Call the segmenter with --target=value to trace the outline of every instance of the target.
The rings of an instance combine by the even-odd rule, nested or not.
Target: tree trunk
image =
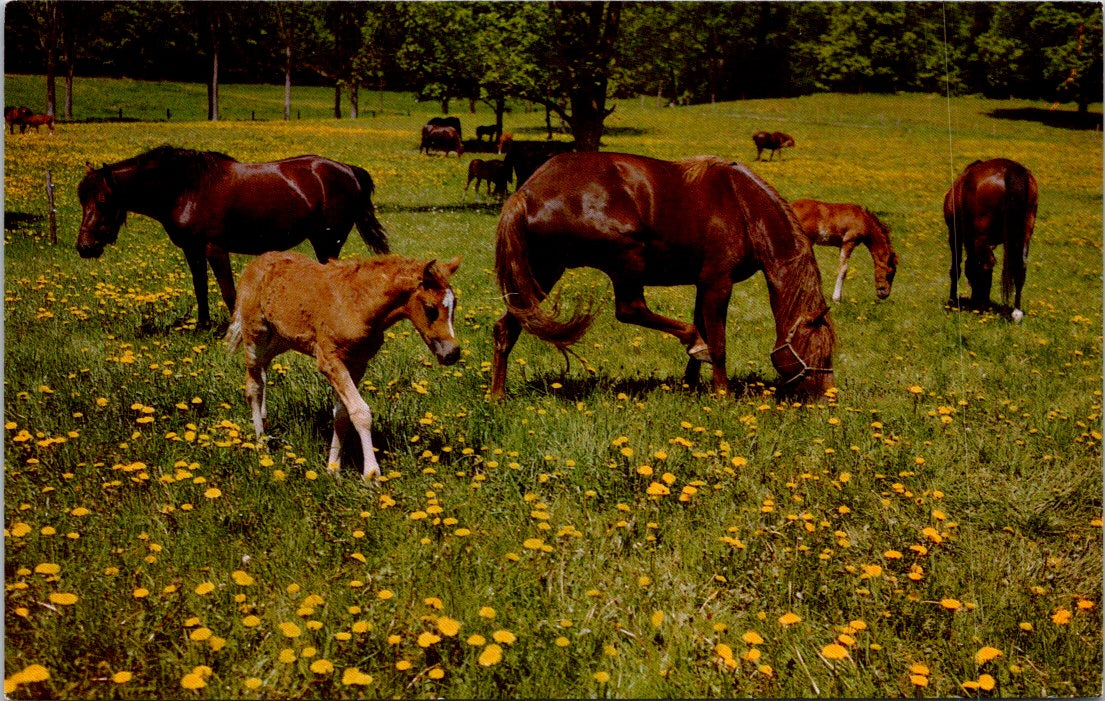
[[[45,47],[46,51],[46,114],[52,116],[56,115],[56,86],[55,82],[57,57],[58,7],[57,1],[47,4]]]
[[[505,98],[499,97],[501,98],[496,99],[494,109],[496,117],[496,126],[497,132],[501,135],[503,132],[503,118],[505,111]]]
[[[65,89],[64,118],[68,120],[73,120],[73,84],[75,68],[75,36],[74,19],[71,11],[63,13],[63,22],[62,27],[66,66]]]
[[[218,94],[219,80],[218,74],[219,66],[219,18],[216,11],[211,9],[210,24],[212,47],[211,74],[208,86],[208,121],[219,121],[219,98]]]
[[[350,109],[350,119],[357,119],[359,116],[359,85],[355,82],[350,85],[349,91]]]
[[[334,88],[334,119],[341,119],[342,115],[341,102],[341,83],[336,81]]]
[[[283,114],[284,121],[290,121],[291,105],[291,93],[292,51],[292,47],[290,43],[285,44],[285,72]]]

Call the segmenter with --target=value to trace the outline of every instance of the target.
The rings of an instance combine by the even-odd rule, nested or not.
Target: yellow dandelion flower
[[[320,675],[329,674],[334,671],[334,666],[329,660],[323,659],[319,659],[311,663],[310,670],[316,674]]]
[[[231,577],[235,583],[241,586],[252,586],[255,582],[253,577],[244,571],[241,570],[237,570],[232,573]]]
[[[427,648],[441,641],[441,637],[430,632],[423,632],[418,637],[417,642],[420,647]]]
[[[978,687],[985,691],[992,691],[996,684],[995,678],[988,674],[981,674],[978,680]]]
[[[291,622],[283,622],[279,624],[280,632],[286,637],[291,638],[299,637],[302,633],[301,629],[295,624]]]
[[[73,605],[79,600],[76,594],[64,592],[56,592],[50,594],[48,598],[50,602],[59,605]]]
[[[660,627],[663,622],[665,617],[665,612],[658,610],[654,611],[650,618],[650,622],[653,627],[656,628]]]
[[[504,644],[513,644],[516,640],[516,636],[509,630],[502,629],[495,631],[492,635],[492,637],[496,642]]]
[[[786,626],[794,625],[802,620],[798,615],[792,612],[787,612],[780,617],[778,621],[781,625]]]
[[[654,481],[649,484],[645,492],[650,496],[658,497],[665,496],[670,494],[670,489],[661,483]]]
[[[214,499],[218,498],[223,495],[220,489],[212,487],[207,489],[204,493],[204,497],[210,499]]]
[[[496,615],[496,611],[491,607],[485,606],[481,607],[477,613],[480,617],[488,619],[494,619]]]
[[[143,587],[138,587],[133,590],[132,594],[133,598],[139,599],[144,598],[149,596],[149,590]]]
[[[193,672],[186,675],[182,678],[180,683],[183,688],[193,690],[200,689],[206,687],[206,683],[202,676]]]
[[[204,582],[199,584],[195,587],[194,592],[198,595],[205,595],[211,592],[215,589],[215,585],[210,582]]]
[[[910,680],[913,685],[923,688],[928,686],[928,677],[921,675],[911,675]]]
[[[989,646],[987,646],[980,649],[976,654],[975,658],[978,665],[982,665],[992,660],[1002,656],[1004,654],[999,650]]]
[[[444,678],[445,674],[444,670],[440,668],[433,668],[426,674],[430,679],[437,680]]]
[[[295,662],[297,658],[297,656],[294,650],[290,648],[283,648],[278,656],[279,661],[288,664]]]
[[[545,544],[543,540],[538,538],[527,538],[523,543],[523,545],[526,549],[537,550],[541,549]]]
[[[764,644],[764,640],[757,632],[749,630],[742,635],[742,641],[750,645],[759,645]]]
[[[558,636],[554,642],[555,645],[559,647],[566,647],[570,644],[570,640],[564,636]]]
[[[382,600],[389,600],[394,597],[394,593],[389,590],[385,589],[381,590],[377,593],[377,597]]]
[[[842,660],[848,657],[848,653],[846,648],[836,643],[831,643],[822,647],[821,655],[827,659],[834,660]]]
[[[194,641],[204,641],[209,639],[214,634],[209,628],[203,627],[194,629],[190,634],[189,638]]]
[[[715,646],[715,652],[722,660],[729,660],[733,659],[733,652],[730,646],[724,643],[720,643]]]
[[[129,671],[119,671],[112,675],[112,681],[117,684],[123,684],[128,682],[133,679],[133,673]]]
[[[260,625],[261,621],[259,617],[255,615],[248,615],[242,619],[242,625],[248,628],[252,628],[256,627]]]
[[[259,688],[263,685],[263,681],[259,678],[255,677],[250,677],[243,682],[245,687],[250,690],[255,690]]]
[[[498,645],[494,644],[489,644],[481,653],[478,659],[478,663],[482,666],[489,667],[498,663],[502,660],[503,654],[502,648]]]
[[[593,677],[597,683],[601,684],[605,684],[609,682],[610,678],[610,673],[603,671],[599,671],[594,674]]]
[[[914,663],[910,665],[909,670],[911,674],[920,675],[930,675],[930,670],[926,664],[920,663]]]
[[[962,607],[962,603],[958,600],[953,598],[945,598],[940,601],[940,605],[945,608],[949,610],[954,611],[958,610]]]
[[[342,677],[342,684],[346,686],[351,686],[355,685],[366,686],[372,683],[373,679],[370,675],[362,672],[356,667],[344,669]]]
[[[442,616],[438,618],[436,624],[438,629],[444,636],[453,637],[457,635],[461,626],[459,622],[448,617]]]
[[[467,638],[466,642],[470,645],[475,646],[482,646],[486,644],[486,640],[483,635],[477,634],[473,634]]]

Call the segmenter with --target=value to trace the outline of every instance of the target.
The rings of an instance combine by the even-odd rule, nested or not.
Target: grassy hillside
[[[279,122],[280,88],[224,86],[224,122],[203,122],[203,86],[79,81],[78,118],[131,114],[170,122],[61,124],[55,132],[9,136],[5,140],[5,571],[6,677],[12,698],[565,697],[1097,695],[1101,684],[1102,144],[1100,134],[991,117],[992,112],[1031,104],[922,96],[816,96],[664,109],[648,98],[618,102],[604,148],[668,158],[710,153],[748,163],[785,196],[862,203],[888,222],[902,262],[889,300],[875,301],[870,257],[857,250],[842,301],[834,306],[838,395],[801,403],[776,400],[771,383],[772,320],[760,276],[735,287],[729,317],[730,396],[681,385],[684,351],[673,339],[614,321],[609,281],[589,270],[566,275],[564,296],[597,293],[606,306],[568,371],[556,349],[524,336],[512,355],[507,402],[489,403],[491,326],[503,310],[492,271],[497,203],[460,203],[469,158],[418,155],[417,132],[435,108],[389,93],[377,117],[329,120],[330,91],[296,90],[300,120]],[[336,479],[325,473],[332,393],[310,359],[285,354],[270,372],[268,446],[252,437],[240,355],[226,350],[218,332],[195,329],[195,302],[182,255],[157,223],[135,214],[99,261],[80,260],[72,248],[82,215],[74,192],[87,163],[113,162],[164,143],[227,153],[248,162],[311,152],[364,166],[376,180],[379,214],[398,254],[465,258],[455,280],[462,362],[442,369],[407,325],[397,326],[363,381],[386,481],[364,486],[352,464]],[[1016,326],[995,315],[944,311],[949,261],[941,205],[947,185],[973,159],[999,156],[1021,160],[1040,181],[1040,211],[1029,262],[1024,321]],[[753,131],[786,130],[798,143],[779,160],[754,164]],[[649,289],[653,308],[686,319],[693,309],[690,289]],[[508,131],[540,139],[545,115],[517,109],[506,117]],[[57,183],[59,244],[47,242],[45,170]],[[5,102],[31,104],[36,78],[7,77]],[[817,250],[827,297],[838,252]],[[458,111],[467,131],[494,118]],[[342,257],[369,255],[354,235]],[[213,314],[228,319],[212,280]]]

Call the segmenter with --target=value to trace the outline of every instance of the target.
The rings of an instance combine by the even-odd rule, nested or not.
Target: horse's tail
[[[1011,163],[1005,170],[1004,237],[1003,266],[1001,283],[1003,303],[1008,304],[1019,280],[1023,285],[1027,264],[1027,237],[1026,226],[1029,204],[1029,173],[1025,167],[1017,163]]]
[[[243,336],[242,330],[243,322],[241,304],[237,303],[232,313],[231,321],[224,338],[227,349],[231,351],[236,351],[242,342]]]
[[[508,311],[518,320],[526,331],[538,338],[550,342],[562,350],[577,342],[593,321],[595,311],[577,309],[569,319],[561,321],[556,318],[558,305],[554,304],[551,312],[542,308],[541,303],[547,294],[535,277],[530,261],[530,255],[525,236],[524,221],[526,215],[524,193],[516,193],[504,204],[497,230],[495,262],[497,279]]]
[[[374,184],[370,175],[366,170],[355,166],[351,168],[361,189],[362,203],[362,209],[355,220],[358,231],[365,243],[378,254],[384,254],[389,252],[389,245],[385,229],[376,217],[372,197],[374,190]]]

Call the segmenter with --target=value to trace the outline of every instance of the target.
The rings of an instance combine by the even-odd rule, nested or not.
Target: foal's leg
[[[854,241],[846,241],[842,244],[839,262],[838,273],[832,297],[833,302],[839,302],[842,297],[843,286],[848,267],[848,263],[856,244]]]
[[[343,444],[351,424],[350,416],[345,404],[340,397],[335,400],[334,409],[334,425],[330,451],[328,461],[328,469],[336,474],[340,469],[340,462]],[[359,385],[366,366],[362,363],[348,366],[350,376],[355,385]]]
[[[361,441],[364,467],[363,474],[364,479],[378,478],[380,471],[373,449],[371,434],[372,415],[369,407],[359,393],[356,382],[347,366],[330,351],[319,349],[316,353],[318,367],[334,388],[348,415],[349,420],[357,431]]]
[[[219,287],[221,295],[227,307],[229,313],[233,313],[236,300],[236,294],[233,273],[230,262],[228,252],[220,247],[209,243],[206,248],[206,257]]]

